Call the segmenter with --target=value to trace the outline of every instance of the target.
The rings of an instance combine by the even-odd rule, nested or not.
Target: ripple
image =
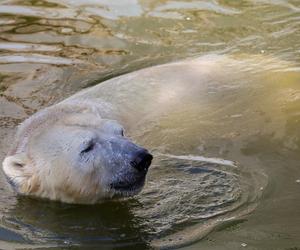
[[[56,8],[38,7],[32,6],[10,5],[3,5],[0,9],[0,14],[18,15],[42,18],[57,19],[75,19],[93,22],[93,19],[90,18],[86,15],[81,14],[76,10],[72,9]]]
[[[142,205],[143,209],[138,208],[135,212],[139,217],[147,218],[153,231],[151,232],[154,236],[153,244],[162,248],[166,247],[166,242],[174,247],[174,242],[170,243],[169,239],[178,234],[182,239],[180,244],[190,244],[191,238],[183,235],[191,228],[195,231],[192,235],[194,240],[200,239],[206,233],[225,221],[239,217],[239,215],[247,211],[248,212],[250,199],[259,195],[250,191],[256,189],[249,174],[245,174],[244,169],[232,161],[216,158],[208,158],[201,156],[181,155],[183,156],[167,155],[159,155],[155,162],[149,175],[149,179],[145,189],[138,198]]]
[[[82,61],[77,59],[66,59],[68,58],[50,56],[37,54],[29,54],[31,55],[26,54],[22,55],[18,54],[19,55],[15,55],[9,54],[11,55],[6,55],[0,56],[0,63],[39,63],[48,64],[63,65],[82,64],[86,64]]]
[[[241,13],[240,12],[240,11],[236,9],[225,7],[220,5],[213,1],[193,1],[189,2],[177,1],[169,1],[165,4],[160,6],[156,9],[157,11],[176,10],[181,10],[183,9],[188,10],[188,9],[192,10],[196,9],[199,10],[203,10],[215,12],[219,14],[232,15]]]
[[[22,43],[4,42],[0,42],[0,50],[17,51],[47,51],[56,52],[61,50],[62,49],[57,46],[53,46],[40,44]]]
[[[184,160],[199,161],[203,162],[212,163],[220,164],[229,166],[236,167],[235,163],[232,161],[222,159],[218,158],[210,158],[201,156],[185,155],[174,155],[166,154],[162,154],[160,155],[170,157],[172,158]]]

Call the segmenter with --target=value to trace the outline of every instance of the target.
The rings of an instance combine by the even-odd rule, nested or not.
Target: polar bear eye
[[[92,141],[90,142],[89,142],[85,148],[81,151],[81,154],[84,154],[89,152],[93,150],[95,145],[96,144]]]

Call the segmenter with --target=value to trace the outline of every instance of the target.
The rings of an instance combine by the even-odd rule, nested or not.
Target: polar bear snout
[[[151,164],[153,157],[146,149],[143,149],[138,152],[137,153],[134,159],[130,163],[130,165],[140,172],[147,172],[147,171]]]
[[[138,194],[142,189],[145,183],[146,176],[149,168],[151,164],[153,157],[148,151],[148,150],[135,144],[127,138],[115,137],[110,139],[110,146],[104,148],[110,150],[105,150],[105,154],[101,158],[106,162],[103,161],[106,170],[109,170],[110,174],[111,174],[109,178],[105,178],[109,181],[108,185],[112,194],[115,194],[119,196],[130,196]]]

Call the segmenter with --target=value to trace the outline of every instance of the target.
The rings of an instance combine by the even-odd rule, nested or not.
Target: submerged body
[[[215,136],[221,131],[227,131],[224,136],[233,137],[238,136],[243,129],[240,123],[236,123],[232,117],[222,117],[224,111],[232,110],[233,117],[243,117],[243,121],[252,129],[242,135],[246,137],[261,127],[264,120],[252,120],[251,115],[269,99],[260,99],[261,103],[253,103],[250,92],[257,91],[258,86],[241,86],[239,80],[250,74],[257,74],[257,77],[263,77],[263,71],[260,64],[260,58],[253,58],[243,61],[221,56],[205,56],[198,58],[149,68],[114,78],[79,93],[55,105],[37,113],[22,124],[19,129],[14,147],[4,161],[3,168],[8,179],[18,193],[74,203],[95,203],[119,193],[126,196],[137,194],[143,186],[146,173],[153,157],[147,151],[123,137],[123,126],[128,135],[144,146],[160,153],[185,154],[195,154],[199,145]],[[242,90],[239,100],[231,100],[233,92]],[[275,70],[284,66],[271,62]],[[214,121],[217,117],[215,112],[219,112],[219,122]],[[214,113],[214,120],[209,118]],[[206,146],[211,146],[208,141]]]

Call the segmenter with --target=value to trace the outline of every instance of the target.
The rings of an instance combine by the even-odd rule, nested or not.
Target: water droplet
[[[241,245],[242,247],[246,247],[248,245],[246,243],[242,243]]]
[[[300,183],[300,179],[298,179],[297,178],[296,183]]]

